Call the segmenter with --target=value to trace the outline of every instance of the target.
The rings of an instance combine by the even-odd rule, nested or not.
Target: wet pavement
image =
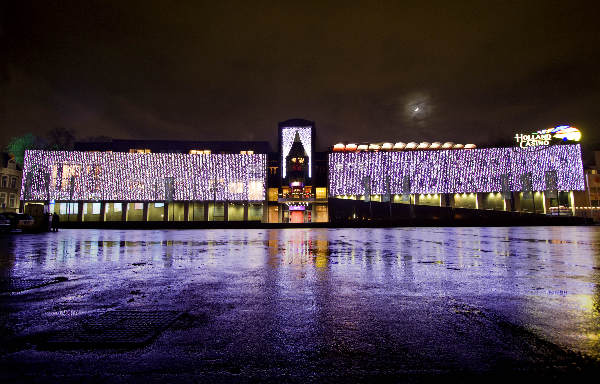
[[[453,379],[471,382],[498,380],[563,382],[600,377],[600,227],[515,227],[503,228],[298,229],[256,230],[163,230],[159,231],[63,230],[58,233],[7,235],[0,236],[0,382],[79,382],[375,382],[429,382]],[[132,328],[150,330],[143,343],[110,345],[109,333],[124,338]],[[63,345],[51,344],[58,337],[75,337],[75,331],[92,333],[94,342],[79,345],[75,339]],[[154,325],[150,320],[167,312],[170,318]],[[114,314],[125,313],[128,319],[115,323]],[[113,319],[112,325],[101,323],[107,312]]]

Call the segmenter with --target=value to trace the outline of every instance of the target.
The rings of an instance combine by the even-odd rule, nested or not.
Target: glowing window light
[[[476,148],[476,145],[474,144],[467,144],[463,147],[466,149],[472,149]]]
[[[401,142],[397,142],[396,144],[395,142],[393,149],[400,150],[404,149],[406,145],[405,143]]]
[[[368,149],[371,150],[378,150],[382,147],[380,145],[376,144],[369,144]]]
[[[433,142],[430,146],[429,148],[432,149],[439,149],[441,147],[441,143],[439,142]]]
[[[266,154],[243,155],[235,154],[225,154],[198,156],[186,154],[164,153],[147,154],[112,152],[71,152],[34,150],[26,151],[23,173],[24,187],[21,191],[21,199],[26,200],[53,200],[66,201],[89,200],[164,201],[172,193],[173,200],[192,200],[205,201],[215,200],[263,201],[265,196]]]
[[[445,142],[442,146],[443,149],[449,149],[453,147],[454,145],[454,143],[452,142]]]
[[[282,147],[282,152],[281,157],[282,175],[283,179],[287,176],[286,163],[285,159],[289,153],[295,138],[296,133],[299,133],[300,140],[309,159],[309,178],[311,178],[312,168],[312,127],[283,127],[281,130],[282,141],[281,145]]]
[[[409,143],[405,145],[407,146],[404,148],[409,149],[413,149],[417,148],[418,144],[415,142],[409,142]]]
[[[546,190],[545,172],[551,170],[557,171],[557,189],[562,190],[584,190],[584,180],[580,146],[576,144],[549,147],[543,150],[526,150],[519,148],[494,148],[428,151],[333,153],[329,155],[329,196],[358,195],[364,194],[364,179],[369,176],[371,195],[387,194],[386,179],[390,179],[390,194],[403,194],[403,180],[406,175],[411,178],[411,193],[459,193],[494,192],[502,190],[502,175],[509,175],[511,191],[522,191],[521,176],[526,173],[531,172],[533,190]]]
[[[360,146],[359,144],[357,149],[360,151],[364,151],[368,150],[368,145],[364,144],[361,144]]]
[[[343,151],[345,149],[345,145],[342,143],[337,143],[339,144],[335,144],[333,148],[334,151]]]
[[[463,149],[464,147],[464,145],[462,144],[454,144],[453,147],[453,149]]]
[[[357,144],[347,144],[345,147],[346,150],[349,151],[353,151],[357,150]]]
[[[418,145],[417,149],[425,149],[429,148],[430,144],[429,142],[422,142]]]
[[[393,144],[391,143],[383,143],[381,147],[384,150],[391,150],[393,148]]]

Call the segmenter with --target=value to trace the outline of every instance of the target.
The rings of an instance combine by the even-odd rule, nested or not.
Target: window
[[[260,200],[264,199],[264,186],[262,181],[250,181],[248,187],[248,200]]]
[[[147,153],[151,153],[150,149],[137,149],[133,148],[129,150],[129,153],[140,153],[142,154]]]
[[[63,163],[62,167],[61,184],[61,190],[69,191],[71,188],[75,188],[75,184],[77,179],[81,174],[81,168],[82,168],[80,164],[75,164]]]
[[[206,155],[211,154],[211,150],[207,150],[193,149],[189,151],[189,154]]]
[[[16,177],[12,177],[11,179],[10,188],[15,189],[16,187],[16,181],[17,181]]]
[[[319,199],[326,199],[327,197],[327,188],[323,187],[317,187],[316,190],[316,198]]]
[[[6,193],[0,193],[0,208],[5,208],[6,206]]]
[[[268,200],[271,201],[278,201],[278,188],[269,188],[268,191]]]
[[[10,195],[9,202],[9,207],[16,207],[16,195],[11,193]]]
[[[92,214],[97,215],[95,214],[100,214],[101,208],[101,204],[99,203],[92,203]]]
[[[78,212],[78,203],[60,203],[59,213],[62,215],[71,214],[77,214]]]
[[[2,188],[7,188],[8,186],[8,177],[6,176],[2,176],[2,182],[1,184]]]

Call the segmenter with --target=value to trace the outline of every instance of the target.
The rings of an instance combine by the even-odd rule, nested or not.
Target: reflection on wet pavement
[[[13,336],[47,331],[79,316],[113,308],[148,308],[183,311],[192,318],[188,333],[204,344],[203,359],[222,359],[228,355],[257,366],[252,353],[282,359],[303,354],[336,361],[332,351],[344,356],[360,352],[377,359],[383,352],[406,364],[405,370],[437,367],[432,355],[444,356],[445,363],[434,369],[479,369],[497,366],[488,353],[529,354],[513,331],[497,324],[509,324],[567,350],[577,351],[596,358],[600,358],[600,228],[594,227],[517,227],[505,228],[308,229],[147,231],[69,230],[39,235],[3,236],[0,240],[0,281],[65,278],[69,281],[0,298],[5,310],[2,320]],[[175,330],[168,341],[157,339],[158,347],[186,355],[176,347],[186,341]],[[26,359],[22,350],[15,359]]]

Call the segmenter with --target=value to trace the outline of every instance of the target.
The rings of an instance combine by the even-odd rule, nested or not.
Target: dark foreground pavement
[[[374,229],[359,234],[356,230],[196,231],[65,231],[54,234],[2,238],[6,245],[0,253],[1,288],[0,382],[376,382],[508,382],[591,382],[600,377],[598,304],[599,234],[592,227],[587,234],[575,227],[548,234],[534,229],[437,229],[406,230]]]

